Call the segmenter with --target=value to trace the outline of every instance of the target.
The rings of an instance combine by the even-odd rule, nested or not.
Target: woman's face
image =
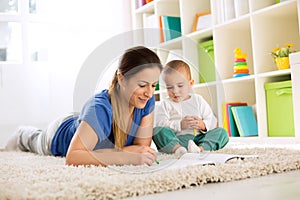
[[[122,93],[129,102],[129,107],[142,108],[144,108],[148,100],[153,96],[155,89],[156,85],[158,82],[160,74],[161,71],[160,71],[159,67],[153,67],[151,68],[147,68],[142,70],[134,75],[130,78],[122,81],[121,91]]]

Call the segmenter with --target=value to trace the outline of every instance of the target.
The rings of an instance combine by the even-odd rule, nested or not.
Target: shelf
[[[215,25],[215,28],[223,28],[221,27],[229,28],[233,27],[240,29],[244,29],[242,28],[246,27],[247,23],[245,25],[245,21],[250,19],[250,14],[246,14],[242,16],[237,18],[234,18],[230,20],[224,22],[220,24]]]
[[[290,12],[292,9],[297,7],[297,0],[291,0],[287,1],[272,5],[258,10],[253,12],[252,15],[261,15],[262,17],[267,16],[279,16],[279,17],[286,14],[286,13],[290,13]]]
[[[199,43],[200,42],[203,40],[206,40],[204,39],[209,38],[213,36],[213,30],[212,28],[209,28],[201,30],[194,32],[190,33],[184,36],[190,38]]]
[[[220,82],[210,82],[208,83],[194,84],[193,88],[192,86],[193,89],[204,88],[210,87],[214,87]],[[154,94],[167,93],[167,90],[165,89],[161,90],[156,90],[154,93]]]
[[[159,47],[159,48],[164,49],[172,50],[173,49],[181,49],[182,47],[182,37],[178,37],[178,38],[173,39],[166,42],[160,44]]]
[[[197,88],[210,87],[215,86],[220,83],[216,81],[215,82],[211,82],[205,83],[196,84],[192,87],[196,89]]]
[[[144,13],[154,13],[154,1],[153,1],[151,2],[150,2],[146,4],[141,7],[136,9],[135,12],[135,13],[139,14]]]
[[[133,13],[133,17],[140,19],[143,13],[151,12],[157,16],[166,15],[180,16],[182,36],[173,40],[160,44],[161,52],[159,55],[162,59],[162,61],[166,61],[168,57],[167,52],[173,50],[178,49],[182,51],[183,59],[188,62],[191,67],[192,76],[196,83],[193,87],[194,92],[201,95],[211,106],[221,126],[223,118],[222,113],[222,106],[223,102],[238,101],[246,102],[250,105],[256,105],[256,109],[258,124],[259,136],[251,138],[236,137],[233,140],[237,139],[245,141],[285,141],[290,142],[300,138],[299,133],[293,137],[268,137],[268,123],[267,119],[265,91],[264,85],[268,82],[273,82],[286,80],[290,80],[294,83],[291,69],[282,70],[278,70],[270,53],[275,46],[282,46],[286,43],[292,43],[295,45],[293,49],[300,50],[299,14],[300,8],[299,0],[292,0],[286,1],[276,4],[276,0],[248,0],[249,8],[249,12],[244,11],[245,14],[235,17],[229,16],[225,22],[225,16],[224,5],[220,5],[218,0],[202,0],[200,4],[198,0],[154,0],[150,6],[139,9]],[[214,53],[209,56],[214,57],[216,81],[205,83],[199,83],[201,71],[199,59],[198,43],[213,37],[213,47]],[[234,49],[240,47],[242,52],[247,54],[246,60],[250,75],[233,79],[233,69],[235,62],[235,56]],[[192,29],[196,14],[197,14],[211,9],[213,23],[212,27],[194,32],[192,32]],[[167,91],[163,89],[155,93],[162,98],[166,97]],[[219,8],[224,8],[219,12]]]
[[[235,18],[231,20],[225,22],[221,24],[216,25],[214,28],[218,29],[221,28],[223,29],[238,30],[250,29],[250,25],[249,27],[250,21],[250,15],[248,14],[242,17],[236,18]]]
[[[297,9],[297,5],[296,1],[292,0],[292,1],[283,2],[263,9],[253,13],[252,19],[252,23],[253,49],[257,50],[253,52],[255,71],[258,74],[273,71],[277,71],[277,68],[275,64],[273,59],[270,54],[273,48],[280,46],[282,46],[286,43],[292,43],[295,45],[294,49],[300,49],[299,30],[299,25]]]
[[[226,79],[221,81],[221,83],[225,84],[228,83],[233,83],[242,82],[249,81],[253,81],[255,77],[255,75],[251,75],[247,76],[235,78]]]
[[[285,75],[290,75],[291,73],[291,69],[287,69],[283,70],[279,70],[268,72],[258,74],[257,77],[262,78],[269,77],[273,77]]]

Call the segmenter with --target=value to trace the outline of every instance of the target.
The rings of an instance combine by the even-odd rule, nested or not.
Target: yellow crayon
[[[197,134],[197,133],[196,129],[192,129],[194,130],[194,136],[198,135]]]

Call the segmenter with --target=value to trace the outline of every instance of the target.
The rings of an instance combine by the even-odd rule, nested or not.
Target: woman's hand
[[[131,146],[127,146],[123,147],[123,151],[127,153],[129,158],[133,159],[130,162],[135,165],[141,165],[145,164],[149,165],[153,164],[156,158],[156,151],[148,146],[132,145]]]
[[[149,166],[153,164],[156,158],[157,157],[152,154],[148,152],[144,153],[139,153],[129,152],[125,152],[127,153],[127,157],[129,162],[128,164],[137,165],[145,165],[143,164],[149,165]]]

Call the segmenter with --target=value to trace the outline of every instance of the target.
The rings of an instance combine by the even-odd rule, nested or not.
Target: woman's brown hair
[[[121,59],[118,68],[115,73],[109,88],[109,93],[111,100],[113,115],[112,130],[114,135],[115,143],[115,148],[122,148],[125,144],[128,135],[126,132],[126,125],[127,121],[125,121],[124,117],[124,113],[121,106],[119,106],[117,100],[123,97],[119,97],[119,92],[120,86],[118,82],[118,73],[122,74],[124,78],[129,79],[137,73],[142,70],[146,68],[159,67],[161,71],[162,69],[160,60],[156,53],[149,49],[145,47],[141,46],[137,46],[126,50]]]

